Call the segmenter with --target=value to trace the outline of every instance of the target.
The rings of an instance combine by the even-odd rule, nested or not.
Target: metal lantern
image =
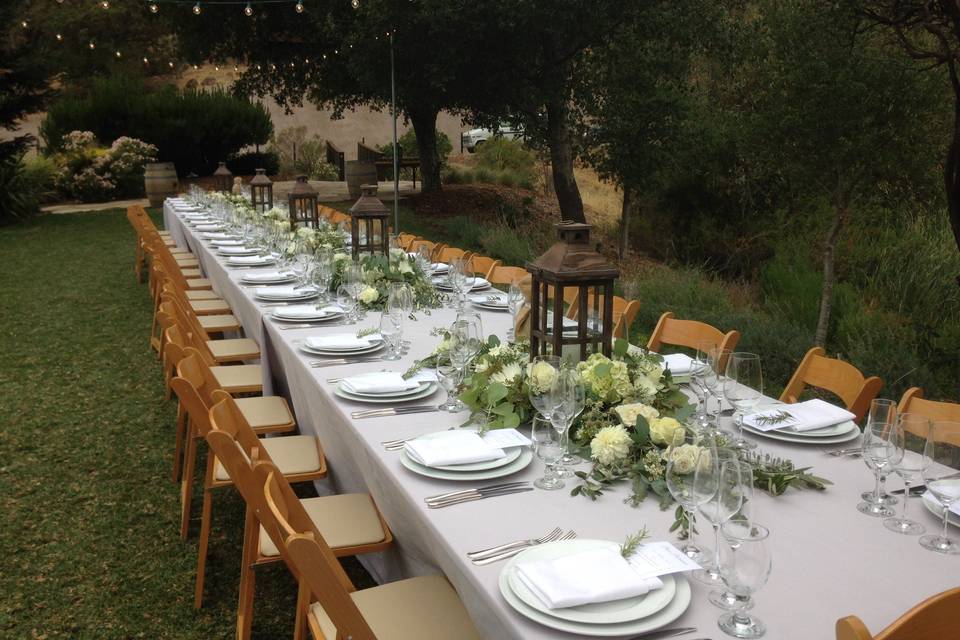
[[[296,182],[288,197],[290,222],[293,229],[299,226],[306,226],[312,228],[318,228],[317,193],[308,183],[307,176],[302,175],[296,177]]]
[[[259,168],[255,170],[256,174],[250,181],[251,197],[251,203],[254,210],[264,212],[273,207],[273,186],[272,182],[265,174],[265,169]]]
[[[389,222],[390,212],[376,196],[377,184],[363,184],[361,188],[361,196],[349,210],[351,218],[351,228],[352,250],[353,256],[357,257],[362,254],[389,255]]]
[[[542,255],[526,267],[532,278],[530,309],[530,357],[551,354],[562,356],[578,351],[574,345],[579,346],[579,360],[585,360],[590,353],[601,352],[610,357],[612,349],[614,281],[619,275],[619,270],[590,245],[590,225],[579,223],[561,223],[556,225],[560,239]],[[567,295],[571,289],[576,289],[576,333],[571,329],[564,333],[565,300],[574,296]],[[548,316],[552,305],[552,319],[548,327]]]
[[[219,162],[219,165],[213,174],[214,187],[216,191],[230,193],[233,185],[233,175],[227,167],[225,162]]]

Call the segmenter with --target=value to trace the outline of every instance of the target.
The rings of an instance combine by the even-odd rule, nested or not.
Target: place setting
[[[492,291],[485,294],[468,296],[468,301],[474,306],[484,310],[493,311],[509,311],[509,299],[507,293],[499,291]]]
[[[281,285],[283,286],[262,286],[254,289],[254,297],[258,300],[269,303],[261,306],[273,306],[288,305],[295,303],[313,299],[319,297],[319,291],[316,287],[310,286],[288,285],[290,286]]]
[[[233,256],[226,259],[226,265],[235,268],[254,268],[272,265],[276,263],[276,256],[272,255]]]
[[[288,270],[272,270],[268,271],[264,271],[245,273],[241,275],[240,280],[242,284],[256,287],[266,285],[273,285],[286,284],[292,282],[296,279],[296,274]]]
[[[217,255],[228,257],[243,256],[257,256],[263,254],[259,248],[247,246],[241,243],[236,245],[224,245],[222,244],[217,247]]]
[[[799,444],[815,445],[836,444],[849,442],[860,437],[860,429],[854,421],[855,416],[850,412],[819,399],[814,399],[788,405],[781,403],[768,403],[762,410],[743,416],[743,429],[750,434],[775,440]]]
[[[473,429],[454,429],[431,433],[403,441],[401,446],[386,449],[400,451],[400,463],[407,469],[416,474],[436,479],[458,481],[479,481],[504,477],[525,469],[532,462],[531,440],[515,429],[495,429],[482,434]],[[438,508],[451,505],[444,499],[452,496],[444,494],[426,500],[430,508]],[[473,498],[492,497],[501,493],[494,493]],[[534,490],[528,483],[523,483],[529,486],[524,491]]]
[[[309,328],[342,320],[344,316],[344,310],[336,305],[321,306],[313,304],[302,304],[279,307],[275,308],[268,316],[278,323],[283,323],[282,330]]]
[[[360,336],[356,333],[338,333],[319,336],[310,336],[293,342],[304,353],[314,356],[320,356],[331,359],[311,362],[312,367],[322,366],[336,362],[341,363],[373,361],[383,359],[378,355],[373,355],[384,349],[386,342],[379,332]],[[347,384],[347,391],[355,394],[357,389],[363,394],[369,392],[376,397],[378,379],[367,381],[362,376],[356,376],[355,385]],[[404,380],[397,382],[392,376],[386,377],[382,380],[393,391],[405,392],[410,385]],[[313,307],[313,314],[324,314],[328,309],[330,313],[342,318],[344,311],[338,307],[330,307],[319,309]],[[273,315],[288,313],[295,307],[274,310]],[[302,323],[306,318],[302,316],[296,319]],[[319,319],[324,320],[326,316],[320,315]],[[311,312],[304,309],[304,315]],[[293,316],[299,315],[294,311]]]
[[[435,373],[426,370],[405,379],[402,373],[387,371],[365,373],[341,378],[336,384],[333,391],[335,395],[343,399],[363,404],[386,405],[400,405],[432,396],[438,389]],[[372,417],[379,417],[375,414],[394,412],[397,407],[379,407],[368,411],[356,411],[351,414],[353,418]],[[384,347],[382,342],[376,346],[372,346],[362,350],[353,350],[350,354],[370,353]],[[436,411],[436,407],[430,407],[429,410]],[[306,346],[306,340],[301,347]],[[428,411],[425,407],[421,411]]]

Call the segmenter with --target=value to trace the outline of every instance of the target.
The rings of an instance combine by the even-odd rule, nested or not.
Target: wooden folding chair
[[[460,258],[468,263],[471,258],[473,253],[454,247],[444,246],[437,255],[437,262],[449,263]]]
[[[402,248],[406,251],[410,251],[412,243],[416,240],[420,239],[419,237],[413,234],[405,233],[399,233],[398,236],[398,240]]]
[[[926,400],[923,396],[923,390],[918,387],[912,387],[903,394],[898,406],[898,413],[910,413],[922,415],[932,422],[960,422],[960,404],[950,402]]]
[[[699,344],[703,342],[709,342],[715,348],[732,352],[739,342],[740,334],[738,330],[732,330],[725,333],[708,324],[699,321],[676,319],[674,314],[668,311],[662,314],[646,346],[649,351],[658,352],[664,344],[697,349]],[[726,358],[719,365],[720,371],[726,367]]]
[[[508,285],[516,281],[520,281],[529,276],[529,273],[524,268],[511,266],[496,266],[487,278],[492,284]]]
[[[184,308],[180,302],[174,299],[171,306],[175,311],[175,319],[179,322],[181,330],[190,332],[192,336],[191,342],[205,355],[205,359],[218,365],[222,364],[239,363],[260,358],[260,351],[259,346],[253,339],[245,338],[212,339],[210,334],[199,321],[199,317]]]
[[[483,277],[489,281],[495,268],[501,266],[501,261],[493,259],[489,257],[474,254],[471,258],[470,267],[475,276]]]
[[[217,365],[206,350],[198,347],[191,334],[183,329],[178,323],[168,329],[166,335],[167,342],[178,345],[185,353],[188,348],[193,348],[208,367],[218,386],[232,395],[241,394],[257,394],[262,393],[262,367],[258,364]]]
[[[211,430],[206,437],[208,444],[226,469],[247,504],[244,533],[237,626],[237,637],[244,640],[250,637],[255,587],[255,566],[282,560],[283,551],[257,520],[264,511],[263,491],[257,488],[254,465],[268,465],[261,473],[273,473],[276,483],[285,498],[284,503],[297,513],[298,519],[329,541],[334,555],[341,557],[381,551],[389,547],[393,541],[392,533],[368,494],[345,494],[302,499],[297,498],[289,484],[272,463],[264,461],[261,449],[246,451],[230,433],[219,428],[224,403],[218,403],[211,411]],[[306,599],[298,601],[297,614],[298,634],[302,635],[306,604]]]
[[[900,617],[877,635],[873,635],[857,616],[849,616],[839,619],[836,624],[836,640],[946,640],[960,637],[960,617],[956,614],[960,606],[960,588],[954,588],[931,597],[918,604]]]
[[[809,386],[830,391],[841,399],[849,411],[855,414],[855,420],[860,421],[868,411],[871,401],[876,397],[883,385],[883,381],[878,377],[874,376],[867,378],[855,367],[849,363],[837,359],[826,357],[823,347],[814,347],[807,352],[780,397],[781,402],[792,403],[797,402],[804,390]]]

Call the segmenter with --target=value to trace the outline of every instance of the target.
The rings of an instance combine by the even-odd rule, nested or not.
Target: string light
[[[244,10],[244,14],[248,17],[252,16],[253,14],[253,10],[252,5],[248,2],[245,7]]]
[[[63,38],[62,34],[58,33],[57,33],[55,37],[58,42],[62,42]]]
[[[28,28],[29,24],[27,20],[22,20],[20,24],[21,24],[21,27],[25,29]]]
[[[108,10],[110,8],[110,4],[109,0],[101,0],[100,5],[104,10]]]
[[[303,2],[299,0],[298,0],[296,4],[295,5],[295,11],[298,13],[303,13],[305,8]]]
[[[120,58],[121,57],[121,53],[118,49],[116,52],[115,50],[115,56],[116,58]]]
[[[157,3],[150,3],[149,8],[151,12],[152,13],[157,14],[159,10],[159,7]]]
[[[174,66],[175,66],[173,61],[169,61],[168,64],[168,65],[170,68],[174,68]]]
[[[88,42],[88,47],[90,50],[94,50],[96,46],[94,41],[92,40]]]
[[[360,5],[360,1],[358,0],[351,0],[351,4],[354,9],[358,9]]]
[[[193,6],[192,11],[195,15],[200,15],[202,11],[201,7],[200,2],[198,2]]]
[[[234,72],[239,72],[239,67],[236,65],[235,64],[233,68]]]
[[[146,57],[145,57],[142,59],[144,64],[149,64],[149,59]]]

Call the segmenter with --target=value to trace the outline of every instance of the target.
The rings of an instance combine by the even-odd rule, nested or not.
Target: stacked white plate
[[[400,462],[407,469],[422,476],[445,480],[462,481],[474,481],[498,478],[513,474],[527,467],[533,459],[533,454],[529,447],[512,447],[504,450],[506,454],[503,458],[482,462],[455,465],[427,466],[415,460],[404,450],[400,455]],[[442,438],[445,432],[423,435],[421,438]]]
[[[380,404],[397,404],[422,399],[434,394],[438,388],[437,382],[429,380],[424,380],[416,383],[415,387],[399,391],[378,391],[360,392],[346,388],[344,382],[340,382],[334,390],[334,394],[341,398],[361,403]],[[345,354],[340,350],[339,355]],[[357,350],[351,353],[358,353]]]
[[[597,637],[633,635],[651,632],[670,624],[684,613],[692,599],[689,581],[681,574],[661,576],[663,587],[649,592],[645,595],[608,602],[566,608],[550,609],[517,577],[517,564],[525,562],[554,559],[592,549],[608,547],[616,543],[600,540],[576,539],[533,546],[510,560],[500,574],[499,585],[502,596],[512,608],[522,615],[544,626],[566,632]]]
[[[227,259],[225,263],[229,266],[244,267],[258,267],[270,265],[276,263],[276,258],[272,256],[235,256]]]
[[[193,227],[199,231],[206,232],[214,232],[223,231],[223,226],[218,223],[204,222],[205,223],[197,224]]]
[[[508,303],[507,294],[499,291],[492,291],[487,294],[472,295],[467,298],[473,305],[486,310],[500,311],[504,311],[508,310]]]
[[[293,281],[296,277],[293,272],[285,271],[275,271],[246,273],[239,279],[246,284],[254,284],[271,285],[287,283]]]
[[[307,322],[312,323],[329,321],[341,318],[344,314],[343,310],[339,307],[331,306],[318,309],[317,305],[305,304],[303,305],[294,305],[276,308],[271,314],[274,320],[279,322],[300,323]],[[312,351],[309,353],[317,353]]]
[[[254,297],[260,300],[278,302],[292,302],[309,300],[315,298],[319,295],[319,291],[314,287],[280,286],[274,287],[260,287],[255,290]]]
[[[847,421],[819,429],[804,431],[796,431],[788,427],[767,431],[763,431],[752,428],[748,425],[744,425],[744,432],[754,435],[785,442],[814,445],[837,444],[857,439],[861,433],[860,428],[852,421]],[[769,402],[755,409],[758,412],[784,404],[779,402]]]
[[[385,346],[383,338],[378,334],[357,338],[355,334],[344,333],[342,334],[332,334],[318,337],[315,342],[308,338],[298,342],[302,351],[311,355],[334,356],[349,356],[370,354],[380,350]],[[337,345],[336,342],[342,342],[342,345]]]
[[[491,285],[485,278],[475,277],[469,280],[470,287],[469,291],[471,292],[489,289]],[[453,291],[453,290],[446,278],[434,278],[433,283],[437,289],[444,291]]]
[[[225,238],[223,239],[214,239],[210,240],[210,245],[216,247],[220,248],[227,247],[241,247],[245,244],[243,240],[235,238]]]
[[[242,245],[236,246],[221,246],[218,249],[218,254],[222,256],[250,256],[259,254],[260,249],[248,247]]]

